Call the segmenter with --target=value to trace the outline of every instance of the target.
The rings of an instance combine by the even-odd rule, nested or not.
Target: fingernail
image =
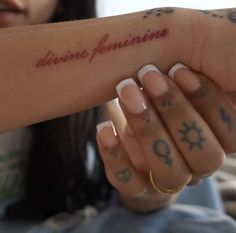
[[[97,129],[100,139],[102,143],[105,147],[111,148],[117,145],[118,143],[118,139],[116,131],[114,125],[112,121],[108,121],[101,123],[97,125]]]
[[[116,90],[121,100],[125,105],[128,111],[133,114],[139,114],[143,112],[147,109],[147,105],[144,97],[141,91],[138,86],[133,79],[128,79],[124,80],[117,85]]]
[[[199,78],[186,66],[180,63],[179,63],[175,65],[169,70],[169,76],[174,80],[177,85],[185,91],[188,92],[192,92],[196,91],[200,88],[201,84]]]
[[[157,67],[151,64],[145,66],[139,70],[137,75],[144,88],[152,95],[157,97],[165,95],[168,91],[168,87],[167,83],[164,78],[164,77]]]

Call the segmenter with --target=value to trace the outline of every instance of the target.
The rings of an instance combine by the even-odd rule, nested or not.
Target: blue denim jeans
[[[139,214],[117,205],[113,205],[109,208],[101,213],[97,214],[95,217],[85,218],[83,214],[81,216],[71,217],[69,225],[68,220],[63,223],[57,224],[57,222],[52,219],[39,226],[32,229],[29,233],[159,233],[157,232],[170,233],[232,233],[236,233],[236,224],[234,220],[225,214],[217,186],[213,178],[208,178],[200,184],[193,187],[189,187],[184,191],[182,193],[176,203],[168,208],[147,214]]]

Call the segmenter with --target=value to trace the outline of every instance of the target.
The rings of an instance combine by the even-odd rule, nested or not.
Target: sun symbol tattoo
[[[192,122],[191,124],[183,123],[183,129],[179,130],[178,130],[182,135],[183,136],[181,139],[182,141],[187,143],[189,147],[187,148],[190,150],[192,150],[194,148],[202,149],[203,147],[203,142],[205,142],[205,138],[202,136],[203,132],[203,130],[199,128],[196,124],[196,122]]]

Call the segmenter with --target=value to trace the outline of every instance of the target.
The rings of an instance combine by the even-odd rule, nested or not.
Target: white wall
[[[120,14],[143,10],[157,7],[176,6],[190,8],[207,9],[228,8],[232,7],[236,7],[236,0],[97,0],[98,4],[98,13],[100,17]]]

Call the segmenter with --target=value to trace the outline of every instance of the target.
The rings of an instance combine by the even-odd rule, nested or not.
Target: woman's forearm
[[[186,19],[188,15],[188,10],[170,8],[159,11],[155,10],[108,18],[56,24],[34,26],[2,30],[0,34],[0,68],[1,72],[0,79],[0,107],[1,111],[0,120],[0,132],[45,120],[77,112],[102,103],[114,97],[115,93],[115,86],[122,78],[133,77],[139,67],[147,63],[156,63],[160,68],[165,69],[178,59],[179,49],[179,41],[184,41],[185,49],[183,60],[187,60],[190,49],[190,39],[188,35],[190,24]]]

